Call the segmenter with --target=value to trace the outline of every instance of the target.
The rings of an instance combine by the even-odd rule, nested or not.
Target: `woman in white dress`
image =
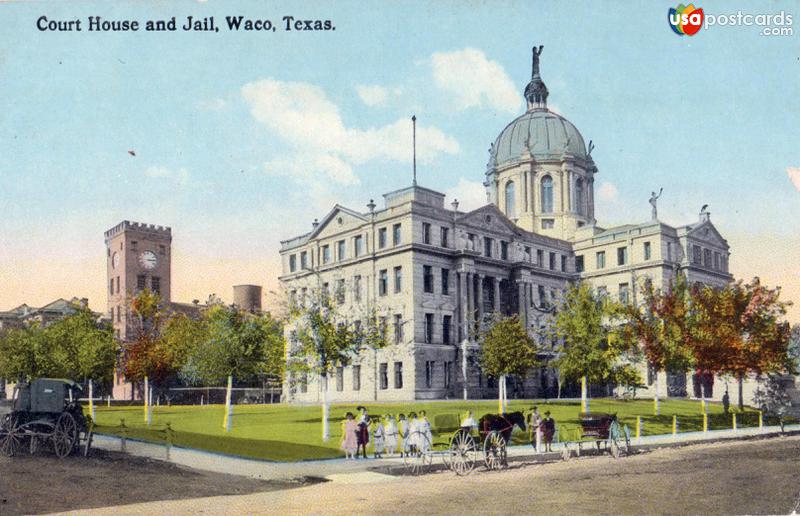
[[[427,439],[422,438],[419,444],[426,448],[430,447],[433,441],[432,432],[432,428],[430,423],[427,417],[425,410],[421,410],[420,413],[419,423],[420,431]]]
[[[400,441],[398,444],[398,449],[401,450],[401,456],[405,456],[408,452],[409,423],[406,418],[405,414],[401,413],[398,417],[398,434]]]
[[[388,454],[393,455],[397,449],[398,441],[398,428],[394,416],[390,414],[386,416],[387,421],[384,429],[385,435],[385,447]]]
[[[409,414],[408,431],[408,435],[406,447],[406,452],[413,450],[417,450],[419,447],[419,440],[420,424],[417,415],[414,411]]]

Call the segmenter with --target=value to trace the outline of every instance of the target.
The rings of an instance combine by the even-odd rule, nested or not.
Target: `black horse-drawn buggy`
[[[81,443],[84,443],[84,455],[88,455],[92,439],[92,422],[84,415],[79,400],[82,391],[81,386],[69,380],[40,378],[27,383],[21,383],[15,388],[12,410],[0,420],[0,453],[9,457],[28,449],[32,454],[43,446],[51,448],[60,459],[79,450]]]

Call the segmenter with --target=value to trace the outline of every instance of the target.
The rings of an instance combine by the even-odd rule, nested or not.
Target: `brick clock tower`
[[[108,312],[112,318],[115,337],[123,342],[131,338],[127,321],[127,310],[130,297],[145,289],[159,293],[165,302],[170,302],[171,244],[171,228],[129,221],[125,220],[104,233],[107,250],[107,272]]]

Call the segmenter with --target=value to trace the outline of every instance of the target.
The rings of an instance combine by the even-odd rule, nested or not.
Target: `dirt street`
[[[197,471],[157,461],[93,449],[91,458],[71,457],[60,460],[50,454],[24,455],[8,458],[0,455],[0,515],[4,516],[70,510],[160,500],[241,494],[299,487],[303,482],[269,482],[235,476]]]
[[[418,478],[403,477],[375,483],[325,483],[291,490],[227,497],[146,504],[99,512],[103,514],[178,514],[182,513],[227,514],[351,514],[356,513],[503,514],[536,513],[559,514],[651,514],[655,513],[704,514],[785,514],[792,511],[800,495],[800,436],[767,440],[691,446],[675,449],[663,449],[617,460],[607,457],[587,457],[567,462],[538,465],[531,464],[496,473],[477,471],[467,478],[458,478],[449,472],[437,473]]]

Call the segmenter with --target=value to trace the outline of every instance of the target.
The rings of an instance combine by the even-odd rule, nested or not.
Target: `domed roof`
[[[563,117],[545,108],[538,108],[527,112],[510,123],[500,134],[490,150],[490,157],[489,166],[493,168],[521,160],[524,153],[527,159],[527,150],[537,160],[559,159],[566,153],[584,161],[587,157],[586,147],[582,136],[575,126]]]
[[[489,169],[520,161],[527,156],[528,151],[536,160],[560,160],[564,154],[569,154],[576,158],[584,160],[588,158],[587,150],[582,136],[575,126],[563,117],[547,109],[547,100],[549,92],[540,75],[540,58],[543,47],[533,47],[531,82],[526,87],[524,94],[527,101],[527,112],[510,123],[500,134],[490,150]]]

